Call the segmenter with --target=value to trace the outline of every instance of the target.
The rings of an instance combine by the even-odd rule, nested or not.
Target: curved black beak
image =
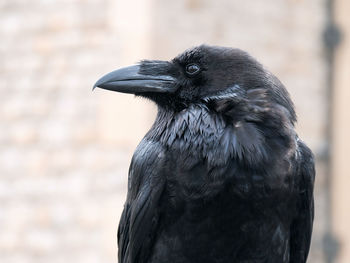
[[[121,68],[107,74],[98,80],[95,84],[93,88],[94,90],[96,87],[108,90],[126,93],[133,93],[133,94],[154,92],[159,93],[170,93],[175,91],[175,78],[171,76],[167,75],[148,75],[139,73],[140,71],[140,65],[134,65],[127,67]]]

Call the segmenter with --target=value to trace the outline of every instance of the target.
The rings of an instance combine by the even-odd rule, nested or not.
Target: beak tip
[[[97,88],[101,88],[101,85],[104,83],[100,80],[102,79],[100,79],[93,85],[92,90],[93,91]]]

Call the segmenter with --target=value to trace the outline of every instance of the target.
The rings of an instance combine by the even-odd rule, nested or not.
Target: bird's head
[[[267,109],[271,103],[281,106],[293,123],[295,119],[295,115],[292,103],[286,90],[278,79],[264,69],[262,65],[242,50],[224,47],[202,45],[185,51],[170,61],[144,60],[138,64],[113,71],[99,79],[94,86],[104,89],[126,93],[130,93],[151,99],[160,107],[176,111],[180,111],[193,104],[205,104],[208,108],[212,107],[218,111],[232,110],[232,106],[239,104],[249,106],[254,111]]]

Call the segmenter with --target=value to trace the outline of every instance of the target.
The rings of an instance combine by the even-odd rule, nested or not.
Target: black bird
[[[154,123],[137,148],[132,159],[129,172],[128,192],[118,231],[119,263],[226,263],[230,262],[243,263],[299,263],[306,262],[309,250],[314,214],[313,207],[314,164],[312,152],[299,138],[294,129],[296,118],[293,104],[283,84],[247,53],[238,49],[203,45],[186,51],[170,61],[145,60],[136,65],[113,71],[96,82],[95,87],[142,96],[155,102],[158,106],[158,113]]]

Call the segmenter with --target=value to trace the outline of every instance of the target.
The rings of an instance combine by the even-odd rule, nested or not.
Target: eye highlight
[[[196,64],[192,63],[193,64],[188,64],[186,67],[186,72],[187,74],[192,76],[196,74],[200,71],[200,67]]]

